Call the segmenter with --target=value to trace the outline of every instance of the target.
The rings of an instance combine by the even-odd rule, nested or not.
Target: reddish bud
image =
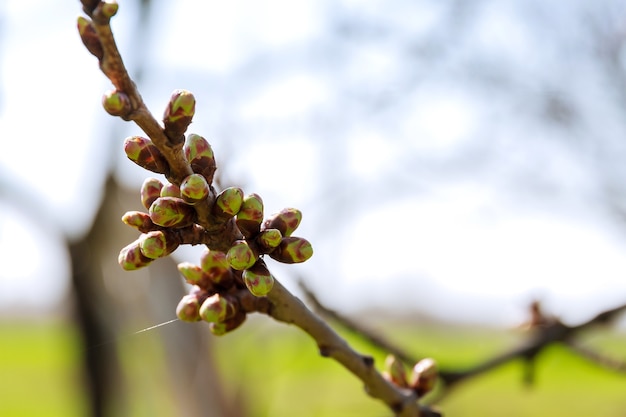
[[[206,290],[213,290],[213,286],[209,275],[205,272],[204,272],[200,266],[187,262],[182,262],[177,265],[177,268],[181,274],[185,279],[188,284],[195,285]]]
[[[225,335],[227,333],[234,330],[243,324],[246,318],[246,314],[240,309],[235,316],[224,321],[219,323],[210,323],[210,330],[214,335],[219,336]]]
[[[274,283],[274,279],[263,260],[259,258],[254,265],[244,271],[242,277],[245,284],[249,291],[255,296],[260,297],[267,295],[271,290]]]
[[[264,222],[264,229],[269,229],[274,228],[279,230],[285,238],[289,236],[296,230],[300,223],[302,218],[302,214],[299,209],[291,208],[286,208],[277,213],[274,214]]]
[[[94,12],[94,14],[102,17],[108,20],[112,18],[117,12],[119,8],[119,6],[117,2],[113,0],[104,0],[99,3]]]
[[[171,143],[176,144],[184,142],[184,133],[191,122],[195,112],[195,98],[192,93],[186,90],[175,90],[172,94],[163,116],[164,127],[165,135],[169,138]]]
[[[124,118],[130,113],[131,109],[131,103],[129,97],[125,93],[116,90],[112,90],[107,92],[103,95],[102,104],[104,108],[110,115],[115,116],[119,116]]]
[[[174,197],[160,197],[153,202],[154,203],[150,206],[149,213],[152,221],[156,224],[163,227],[172,227],[181,228],[191,225],[195,221],[196,215],[195,210],[182,199]]]
[[[195,322],[201,320],[199,313],[201,303],[197,294],[188,294],[183,296],[177,306],[176,310],[176,314],[178,318],[182,321],[189,322]]]
[[[207,140],[202,136],[195,134],[188,134],[183,148],[185,156],[191,167],[193,172],[200,174],[207,180],[208,184],[212,184],[216,166],[213,150]]]
[[[142,234],[139,239],[139,244],[142,252],[147,258],[155,259],[167,256],[179,247],[179,242],[166,230],[162,231],[154,231]]]
[[[246,238],[250,238],[258,234],[260,230],[260,226],[263,220],[263,203],[261,197],[256,194],[250,194],[244,198],[240,209],[236,217],[236,222],[239,229]]]
[[[126,154],[129,159],[145,169],[156,173],[165,174],[169,171],[169,166],[166,159],[159,150],[149,139],[138,136],[133,136],[126,139],[124,145],[124,149]]]
[[[202,175],[198,174],[193,174],[186,177],[182,182],[180,186],[180,195],[185,201],[189,203],[194,204],[203,200],[206,199],[209,194],[209,185],[206,180]]]
[[[238,309],[237,306],[230,297],[218,293],[207,298],[201,305],[199,313],[202,320],[212,323],[222,322],[232,317],[236,314]]]
[[[277,247],[281,242],[283,237],[281,233],[278,229],[265,229],[256,236],[255,241],[263,251],[267,253],[270,252]]]
[[[154,178],[146,178],[142,184],[140,191],[141,201],[142,205],[147,209],[149,209],[153,202],[160,196],[163,186],[162,182],[158,179]]]
[[[226,258],[232,268],[236,270],[244,270],[252,266],[256,261],[257,257],[253,251],[245,240],[237,240],[229,250],[226,256]]]
[[[130,211],[125,213],[122,217],[122,221],[126,224],[134,228],[143,233],[146,233],[156,229],[158,227],[152,221],[149,214],[137,211]]]
[[[123,269],[129,271],[138,269],[146,266],[154,260],[147,257],[141,252],[140,247],[138,241],[135,241],[123,248],[120,252],[118,258],[118,262]]]
[[[231,268],[225,253],[213,250],[206,250],[201,256],[200,261],[202,270],[208,275],[211,282],[223,288],[229,288],[234,281]]]
[[[237,187],[229,187],[220,192],[216,198],[212,211],[215,216],[222,218],[230,218],[235,216],[239,211],[243,202],[243,191]]]
[[[174,197],[179,198],[181,197],[180,188],[175,184],[170,183],[166,183],[161,189],[160,194],[161,197]]]
[[[91,21],[81,16],[82,17],[78,17],[77,24],[79,34],[83,43],[89,52],[93,55],[99,60],[102,60],[104,53],[102,45],[93,25]]]
[[[313,249],[311,244],[306,239],[299,237],[286,237],[281,240],[280,245],[273,251],[269,253],[270,257],[280,262],[289,264],[294,263],[300,263],[309,259],[313,254]]]

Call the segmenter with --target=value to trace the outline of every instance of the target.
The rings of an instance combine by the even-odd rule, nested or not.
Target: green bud
[[[274,214],[264,222],[264,229],[269,229],[274,228],[279,230],[285,238],[289,236],[296,230],[300,223],[302,218],[302,214],[299,209],[291,208],[286,208],[277,213]]]
[[[406,372],[403,364],[393,355],[388,355],[385,361],[385,369],[383,375],[386,379],[390,381],[396,385],[403,388],[408,388],[408,384],[406,376]]]
[[[188,205],[184,200],[174,197],[160,197],[153,202],[154,203],[150,206],[149,213],[152,221],[156,224],[163,227],[172,227],[181,228],[193,224],[196,218],[196,213],[192,206]]]
[[[250,238],[258,234],[260,230],[260,226],[263,220],[263,203],[261,197],[258,195],[253,193],[245,197],[244,198],[240,209],[236,217],[236,222],[239,229],[246,238]]]
[[[158,227],[152,221],[149,214],[143,212],[135,211],[130,211],[125,213],[122,217],[122,222],[134,228],[143,233],[146,233],[156,229]]]
[[[300,263],[306,261],[313,255],[313,249],[311,244],[306,239],[299,237],[286,237],[281,240],[280,245],[268,255],[277,261],[290,264],[293,263]]]
[[[199,313],[202,320],[212,323],[222,322],[234,316],[237,311],[237,306],[229,297],[217,293],[207,298],[201,305]]]
[[[198,174],[193,174],[186,177],[182,182],[180,186],[180,195],[185,201],[189,203],[194,204],[203,200],[206,199],[209,194],[209,185],[206,180],[202,175]]]
[[[93,25],[91,21],[81,16],[82,17],[78,17],[77,24],[79,34],[83,43],[89,52],[93,55],[99,60],[102,60],[104,53],[102,45]]]
[[[281,233],[278,229],[265,229],[256,236],[255,240],[262,250],[262,251],[269,252],[277,247],[281,242],[283,237]]]
[[[178,318],[182,321],[189,322],[195,322],[201,320],[199,313],[201,303],[197,294],[188,294],[183,296],[177,306],[176,310],[176,314]]]
[[[97,8],[96,7],[95,13],[99,13],[103,17],[106,19],[110,19],[118,12],[119,6],[117,2],[113,0],[104,0],[106,1],[101,1]]]
[[[158,179],[154,178],[146,178],[142,184],[140,192],[141,200],[142,205],[147,209],[149,209],[152,203],[160,196],[163,186],[162,182]]]
[[[254,265],[244,271],[242,277],[245,284],[249,291],[255,296],[259,297],[266,296],[272,288],[274,283],[274,279],[263,260],[259,258]]]
[[[239,211],[243,202],[243,191],[237,187],[229,187],[220,192],[216,198],[212,211],[215,216],[222,218],[230,218],[235,216]]]
[[[244,270],[252,266],[256,261],[257,257],[253,251],[245,240],[237,240],[229,250],[226,256],[226,258],[232,268],[236,270]]]
[[[224,335],[229,332],[234,330],[244,323],[246,316],[245,312],[239,310],[235,316],[226,320],[222,322],[217,323],[213,322],[209,324],[210,331],[216,336],[220,336]]]
[[[175,90],[172,94],[163,116],[164,127],[165,135],[169,138],[171,143],[176,144],[184,142],[184,133],[191,122],[195,112],[195,107],[196,103],[195,98],[192,93],[186,90]]]
[[[209,272],[215,268],[224,269],[229,269],[230,265],[226,258],[226,254],[220,251],[212,250],[207,249],[202,253],[200,258],[201,262],[201,267],[205,272]]]
[[[195,134],[188,134],[183,148],[185,156],[191,167],[193,172],[200,174],[207,180],[208,184],[212,184],[216,166],[213,150],[207,140],[202,136]]]
[[[125,93],[116,90],[112,90],[107,92],[103,95],[102,104],[104,108],[110,115],[115,116],[119,116],[123,118],[129,114],[131,110],[131,103],[129,97]]]
[[[139,244],[142,252],[147,258],[155,259],[167,256],[173,252],[179,246],[179,242],[166,230],[164,231],[150,231],[152,232],[142,234],[139,239]]]
[[[141,252],[140,247],[138,241],[135,241],[123,248],[120,252],[118,258],[118,262],[123,269],[128,271],[133,270],[139,269],[146,266],[154,260],[147,257]]]
[[[174,197],[179,198],[181,197],[180,188],[175,184],[170,183],[166,183],[161,189],[160,193],[160,197]]]
[[[202,270],[208,275],[211,282],[223,288],[230,288],[234,282],[234,277],[225,253],[213,250],[207,250],[202,253],[200,260]]]
[[[213,288],[210,278],[207,273],[204,272],[200,266],[187,262],[182,262],[177,265],[177,268],[181,274],[185,279],[188,284],[195,285],[206,290],[212,290]]]
[[[133,136],[126,139],[124,145],[124,149],[126,154],[129,159],[145,169],[162,174],[166,174],[169,170],[168,162],[159,150],[149,139],[138,136]]]
[[[435,386],[438,376],[438,371],[436,363],[432,358],[426,358],[421,360],[416,364],[414,366],[409,381],[410,386],[420,397],[431,391]]]

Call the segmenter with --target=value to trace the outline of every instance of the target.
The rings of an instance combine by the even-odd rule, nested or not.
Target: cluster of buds
[[[223,334],[239,326],[250,310],[242,300],[244,294],[262,298],[272,290],[274,279],[264,259],[265,255],[281,263],[299,263],[311,258],[313,251],[311,244],[304,238],[292,236],[302,218],[301,211],[289,207],[264,219],[263,200],[256,194],[245,195],[239,187],[229,187],[216,194],[212,186],[216,165],[212,148],[206,139],[199,135],[191,133],[185,136],[185,129],[191,121],[195,107],[194,95],[181,89],[173,93],[164,115],[164,132],[172,147],[180,146],[177,156],[184,158],[190,172],[179,181],[162,150],[148,138],[137,136],[126,138],[124,145],[125,153],[130,160],[147,170],[165,176],[169,182],[152,177],[143,182],[140,193],[141,202],[147,212],[134,211],[124,214],[122,221],[142,233],[139,238],[121,250],[118,260],[124,270],[134,270],[146,266],[155,260],[169,255],[181,244],[206,244],[209,248],[202,254],[199,265],[185,262],[178,265],[178,269],[191,288],[190,292],[182,298],[177,308],[177,315],[181,320],[191,322],[203,320],[211,323],[211,330],[216,334]],[[235,230],[217,249],[210,245],[211,240],[207,238],[213,230]],[[109,107],[122,106],[119,94],[107,93],[104,102]]]
[[[410,389],[414,391],[419,398],[433,390],[438,378],[438,371],[436,363],[432,358],[425,358],[416,363],[411,370],[410,375],[407,375],[404,364],[393,355],[389,355],[386,359],[385,364],[385,368],[383,375],[387,380],[400,387]]]

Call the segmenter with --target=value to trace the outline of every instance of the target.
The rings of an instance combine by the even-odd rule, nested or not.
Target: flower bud
[[[87,50],[99,60],[102,60],[104,53],[102,45],[93,25],[91,21],[81,16],[82,17],[78,17],[77,25],[81,39]]]
[[[141,251],[147,258],[155,259],[167,256],[179,247],[179,243],[167,229],[163,231],[160,230],[142,234],[139,239],[139,243]]]
[[[200,316],[202,320],[212,323],[222,322],[234,316],[238,310],[236,304],[227,296],[217,293],[207,298],[202,304],[199,311]]]
[[[282,236],[286,237],[290,236],[296,230],[300,223],[302,218],[302,213],[297,208],[286,208],[277,213],[274,214],[264,222],[264,229],[269,229],[274,228],[279,230],[282,234]]]
[[[309,259],[313,254],[313,249],[311,244],[305,238],[290,236],[292,237],[284,237],[278,247],[273,251],[269,253],[270,257],[277,261],[290,264],[293,263],[300,263]]]
[[[209,185],[206,180],[202,175],[198,174],[193,174],[186,177],[182,182],[180,186],[180,194],[183,199],[190,204],[194,204],[203,200],[206,199],[209,194]]]
[[[119,116],[123,118],[129,114],[131,110],[131,103],[129,97],[125,93],[116,90],[112,90],[107,92],[103,95],[102,104],[104,108],[110,115],[115,116]]]
[[[133,136],[126,139],[124,145],[124,149],[127,157],[138,165],[150,171],[162,174],[166,174],[169,170],[168,162],[159,150],[149,139],[138,136]]]
[[[229,187],[220,192],[216,198],[215,204],[212,209],[213,214],[218,217],[227,219],[235,216],[239,211],[243,202],[243,191],[237,187]]]
[[[224,321],[225,322],[214,323],[214,322],[209,325],[210,330],[214,335],[219,336],[225,335],[227,333],[234,330],[244,323],[246,317],[246,313],[240,309],[235,316]]]
[[[432,358],[426,358],[421,360],[413,367],[409,382],[410,387],[420,396],[422,396],[431,391],[435,386],[438,376],[438,371],[436,363]]]
[[[182,275],[185,279],[187,283],[194,285],[206,290],[213,290],[212,284],[210,278],[207,273],[204,272],[200,266],[187,262],[182,262],[177,265],[177,268]]]
[[[195,134],[188,134],[183,148],[185,156],[191,167],[193,172],[200,174],[207,180],[208,184],[212,184],[216,166],[213,150],[207,140],[202,136]]]
[[[143,212],[135,211],[130,211],[125,213],[122,217],[122,221],[126,224],[134,228],[143,233],[147,233],[158,228],[152,221],[149,214]]]
[[[138,269],[146,266],[154,260],[147,257],[141,252],[140,247],[138,241],[135,241],[123,248],[120,252],[118,258],[118,262],[123,269],[129,271]]]
[[[226,256],[226,258],[232,268],[236,270],[244,270],[252,266],[256,261],[257,257],[253,251],[245,240],[237,240],[229,250]]]
[[[278,229],[265,229],[256,236],[255,241],[259,246],[262,250],[262,252],[270,252],[277,247],[281,242],[283,237],[281,233]]]
[[[119,6],[117,2],[113,0],[105,0],[100,2],[94,11],[94,14],[98,14],[98,15],[103,17],[108,20],[109,20],[118,12]]]
[[[172,95],[164,113],[163,119],[164,125],[164,130],[166,135],[172,144],[184,143],[184,133],[191,122],[195,112],[195,107],[196,103],[195,98],[192,93],[186,90],[175,90]]]
[[[188,294],[183,296],[177,306],[176,310],[176,314],[178,318],[182,321],[189,322],[195,322],[201,320],[199,313],[201,303],[197,294]]]
[[[179,198],[181,197],[180,188],[175,184],[170,183],[166,183],[161,189],[160,193],[160,197],[174,197]]]
[[[244,197],[244,198],[240,209],[236,217],[236,223],[241,232],[246,238],[250,238],[258,234],[260,230],[260,226],[263,220],[263,203],[261,197],[254,193]]]
[[[396,385],[403,388],[408,388],[408,385],[405,368],[401,361],[400,361],[393,355],[388,355],[385,361],[385,369],[383,375],[386,379],[390,381]]]
[[[151,205],[160,195],[163,186],[162,182],[158,179],[154,178],[146,178],[142,184],[140,191],[141,202],[143,206],[147,209],[149,209]]]
[[[251,267],[245,270],[244,271],[242,277],[245,284],[248,289],[254,296],[261,297],[267,295],[271,290],[274,283],[274,279],[267,267],[265,263],[262,259],[258,259],[256,263]]]
[[[202,270],[208,275],[211,282],[223,288],[229,288],[234,281],[231,268],[225,253],[213,250],[205,250],[201,256],[200,261]]]
[[[156,224],[163,227],[172,227],[181,228],[191,225],[195,221],[196,213],[192,206],[189,205],[179,198],[173,197],[158,197],[150,207],[149,212],[151,220]]]

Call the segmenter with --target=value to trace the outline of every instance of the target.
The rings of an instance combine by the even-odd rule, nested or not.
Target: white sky
[[[342,233],[318,238],[313,259],[298,269],[317,278],[311,285],[330,305],[347,307],[423,305],[437,315],[457,319],[509,324],[522,318],[526,302],[536,295],[570,320],[581,320],[598,310],[626,300],[626,240],[602,216],[582,210],[549,211],[530,205],[521,207],[497,195],[490,185],[470,182],[443,187],[427,199],[402,195],[350,219]],[[103,173],[97,173],[102,150],[91,138],[104,123],[98,101],[108,86],[93,57],[84,50],[74,27],[80,11],[79,2],[5,1],[0,42],[0,165],[3,178],[32,198],[48,224],[29,224],[27,214],[0,194],[0,310],[27,301],[35,307],[49,307],[59,302],[67,284],[66,255],[59,246],[61,232],[75,234],[90,222]],[[188,50],[162,30],[162,56],[184,56],[179,62],[166,61],[170,68],[189,66],[219,74],[231,71],[242,59],[241,54],[260,45],[279,48],[315,35],[321,6],[276,0],[246,7],[246,13],[240,13],[243,2],[212,3],[211,13],[202,13],[197,2],[181,1],[161,13],[173,13],[170,33],[184,32],[192,40],[199,36],[212,41],[201,46],[211,51],[212,60],[199,53],[199,45],[189,41]],[[423,105],[426,110],[397,128],[404,132],[420,132],[422,140],[410,144],[414,149],[435,154],[463,143],[466,132],[475,129],[475,107],[464,93],[443,92]],[[294,118],[329,99],[328,85],[314,77],[299,75],[284,79],[279,88],[263,89],[240,109],[241,120]],[[377,171],[403,157],[403,146],[386,146],[388,138],[376,130],[355,126],[346,138],[348,170],[363,179],[375,178]],[[293,136],[288,144],[280,138],[248,147],[234,167],[243,170],[253,158],[285,151],[302,176],[314,176],[320,154],[311,137]],[[251,184],[271,208],[310,203],[307,190],[272,168],[254,174]],[[375,54],[365,57],[372,71],[386,71],[386,61]],[[318,235],[305,210],[301,234]],[[377,229],[387,219],[397,219],[404,227]],[[381,240],[397,242],[397,246],[377,245],[371,236],[374,229]],[[122,0],[119,20],[133,18]],[[253,32],[242,31],[247,24],[256,26]],[[199,103],[210,98],[196,95]],[[515,41],[523,44],[521,31]],[[356,291],[360,296],[345,299]]]

